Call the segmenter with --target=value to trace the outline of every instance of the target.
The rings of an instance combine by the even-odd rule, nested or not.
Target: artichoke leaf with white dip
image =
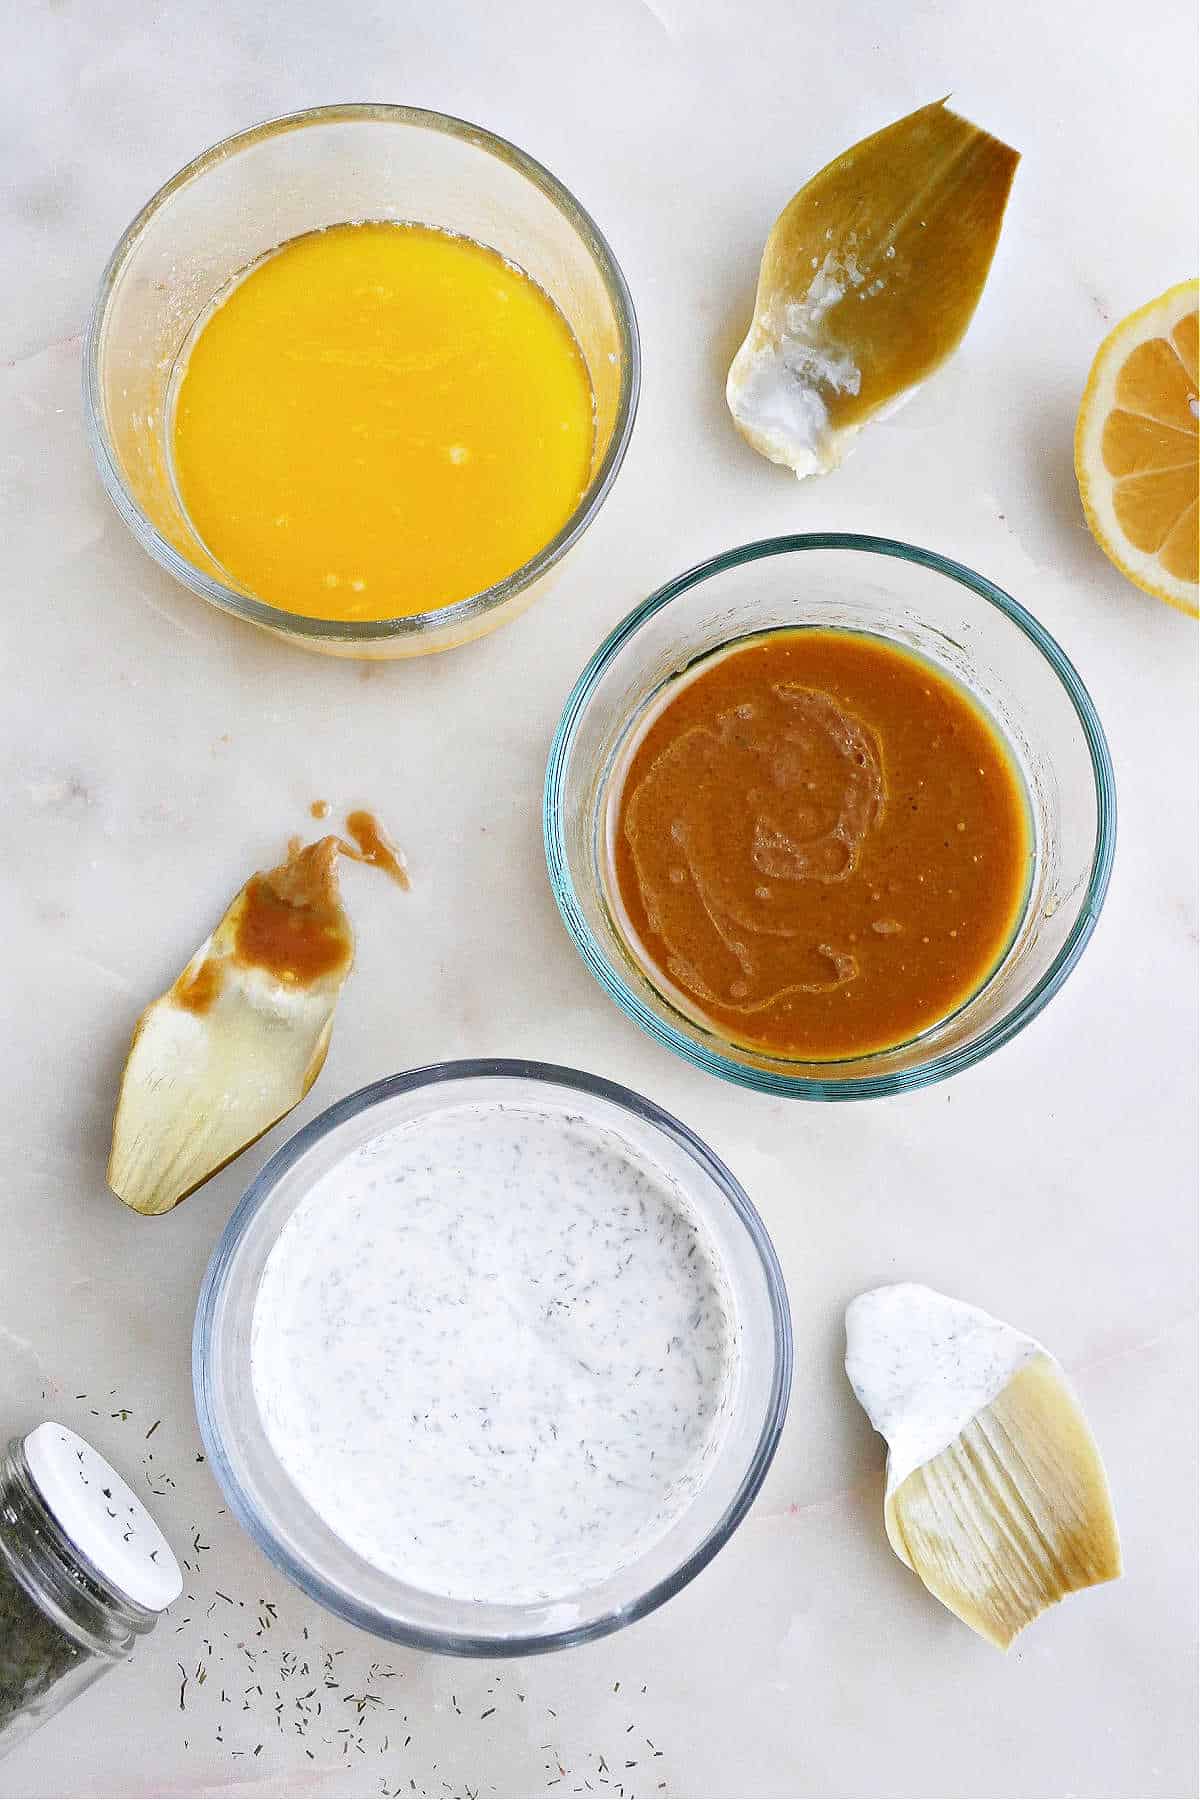
[[[846,1371],[856,1396],[889,1446],[884,1514],[889,1541],[898,1556],[939,1600],[980,1635],[1005,1650],[1024,1626],[1067,1594],[1120,1576],[1121,1550],[1103,1463],[1081,1408],[1056,1361],[1033,1339],[971,1306],[911,1282],[863,1293],[846,1312]]]

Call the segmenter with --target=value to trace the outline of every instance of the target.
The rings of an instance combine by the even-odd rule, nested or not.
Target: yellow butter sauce
[[[302,614],[337,620],[380,619],[444,607],[473,595],[517,570],[555,536],[574,511],[590,479],[594,432],[592,390],[584,359],[565,319],[540,286],[496,252],[468,239],[419,224],[342,224],[289,241],[238,279],[197,333],[179,383],[172,432],[174,479],[196,533],[236,582],[262,601]]]

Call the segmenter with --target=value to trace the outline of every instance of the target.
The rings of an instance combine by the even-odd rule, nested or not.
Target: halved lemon
[[[1198,379],[1198,318],[1200,282],[1193,280],[1177,285],[1126,318],[1104,341],[1095,358],[1081,403],[1075,435],[1075,469],[1088,526],[1111,561],[1141,589],[1200,618],[1200,386]]]

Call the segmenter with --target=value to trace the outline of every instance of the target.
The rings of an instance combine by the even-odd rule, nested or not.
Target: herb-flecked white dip
[[[520,1604],[558,1599],[601,1582],[633,1562],[668,1531],[702,1486],[726,1431],[737,1378],[737,1327],[731,1294],[713,1249],[672,1180],[630,1143],[564,1108],[492,1103],[453,1106],[391,1129],[346,1157],[301,1200],[268,1257],[255,1304],[251,1340],[251,1380],[267,1436],[291,1480],[324,1521],[372,1565],[426,1591],[463,1600]]]
[[[846,1310],[846,1372],[855,1393],[877,1432],[889,1442],[887,1493],[892,1494],[912,1472],[938,1456],[982,1410],[992,1404],[1024,1365],[1044,1351],[1040,1343],[974,1306],[915,1283],[898,1283],[863,1293]]]

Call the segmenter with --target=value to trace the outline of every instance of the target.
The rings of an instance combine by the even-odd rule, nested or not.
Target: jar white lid
[[[24,1438],[24,1450],[30,1473],[46,1506],[67,1537],[97,1571],[130,1600],[147,1609],[161,1612],[179,1596],[183,1585],[181,1570],[168,1544],[152,1517],[122,1478],[92,1446],[68,1428],[47,1421]]]

